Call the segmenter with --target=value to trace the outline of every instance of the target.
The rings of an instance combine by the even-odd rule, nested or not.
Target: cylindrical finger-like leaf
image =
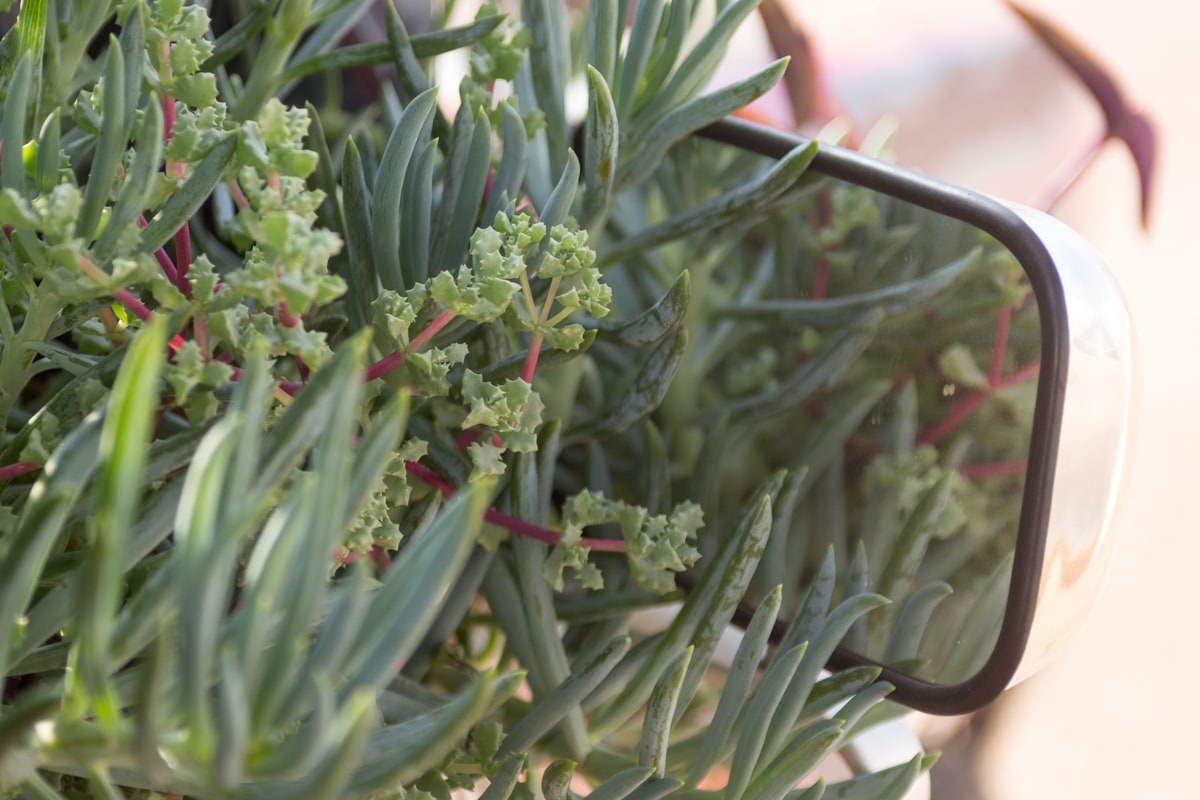
[[[624,656],[628,652],[630,641],[628,637],[621,637],[611,642],[595,657],[572,672],[570,676],[535,703],[507,733],[503,741],[500,754],[521,752],[531,747],[587,696]]]
[[[812,641],[801,664],[771,717],[763,750],[763,757],[771,759],[782,750],[786,738],[800,716],[820,672],[855,620],[872,610],[889,602],[885,597],[873,594],[863,594],[847,599],[831,612],[819,634]]]
[[[405,109],[387,142],[375,180],[371,206],[371,248],[374,270],[383,288],[401,292],[406,288],[401,271],[399,244],[400,229],[398,216],[401,204],[401,193],[414,151],[428,137],[436,102],[436,91],[430,89],[416,97]]]
[[[658,345],[629,388],[611,405],[610,410],[599,418],[584,424],[575,434],[597,436],[618,434],[627,430],[658,408],[667,394],[676,371],[681,363],[686,352],[687,338],[686,328],[680,326],[673,337],[668,338]]]
[[[676,657],[660,678],[650,696],[642,724],[642,733],[638,747],[639,765],[646,767],[652,767],[659,779],[665,776],[669,738],[676,714],[685,675],[693,653],[693,647],[688,647]]]
[[[102,212],[111,192],[125,147],[134,109],[125,107],[125,67],[123,54],[116,38],[110,36],[104,70],[104,92],[100,131],[76,226],[77,235],[87,240],[94,238]]]
[[[687,781],[691,785],[697,785],[728,748],[735,736],[734,723],[743,707],[750,684],[764,655],[781,604],[782,586],[777,586],[766,597],[747,626],[725,679],[723,688],[711,721],[707,727],[698,754],[692,759]]]
[[[789,685],[808,648],[808,643],[803,643],[788,650],[777,653],[740,716],[727,790],[730,797],[740,797],[752,780],[761,757],[768,729],[763,723],[773,712]],[[726,742],[725,749],[734,743]]]
[[[236,150],[237,139],[236,135],[225,135],[196,166],[190,176],[175,194],[165,203],[160,211],[143,230],[137,252],[152,253],[167,242],[199,209],[212,194],[214,188],[221,179]]]
[[[109,674],[119,666],[109,662],[113,621],[123,594],[128,538],[142,494],[142,481],[148,446],[159,403],[158,385],[165,358],[166,322],[160,318],[143,329],[129,346],[106,408],[99,449],[100,466],[97,477],[95,509],[89,527],[89,550],[77,599],[79,614],[77,669],[89,691],[98,695],[104,690]]]

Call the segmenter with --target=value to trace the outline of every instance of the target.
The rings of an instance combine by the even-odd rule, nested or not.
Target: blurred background
[[[1024,0],[1022,6],[1046,18],[1109,68],[1130,102],[1152,118],[1159,136],[1148,228],[1140,226],[1138,176],[1128,151],[1117,140],[1105,144],[1092,167],[1053,210],[1086,237],[1113,269],[1127,297],[1138,337],[1140,399],[1112,566],[1103,592],[1087,623],[1052,667],[1009,692],[989,711],[957,729],[944,723],[927,726],[927,737],[941,741],[947,755],[932,774],[936,800],[1152,797],[1195,797],[1193,764],[1200,699],[1200,648],[1195,609],[1200,606],[1200,505],[1194,492],[1200,446],[1200,381],[1193,347],[1200,337],[1200,265],[1196,250],[1200,150],[1188,134],[1200,124],[1194,77],[1200,70],[1200,3],[1154,0],[1132,4],[1110,0]],[[786,0],[785,5],[810,38],[828,96],[865,132],[889,114],[896,124],[895,159],[933,175],[1015,201],[1038,205],[1065,166],[1075,162],[1104,133],[1104,116],[1083,86],[1001,0]]]

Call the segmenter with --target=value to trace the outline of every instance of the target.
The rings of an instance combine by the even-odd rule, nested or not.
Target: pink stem
[[[917,444],[936,444],[956,429],[974,414],[997,391],[1017,385],[1037,377],[1041,364],[1034,362],[1007,376],[1002,377],[991,386],[968,395],[953,406],[948,414],[941,420],[918,433]]]
[[[176,274],[175,283],[180,292],[188,299],[192,299],[192,288],[187,279],[187,274],[192,262],[192,251],[189,226],[186,220],[174,236],[176,256]]]
[[[450,322],[454,319],[455,313],[449,309],[445,309],[423,330],[415,337],[411,340],[407,349],[410,351],[414,351],[418,350],[426,344]]]
[[[989,373],[989,384],[994,387],[1001,379],[1001,375],[1008,342],[1012,316],[1012,306],[1006,304],[1002,308],[998,317],[995,336],[995,343]]]
[[[175,265],[163,247],[159,247],[155,252],[155,256],[164,274],[172,284],[177,284],[177,271]],[[139,215],[137,222],[140,228],[144,228],[149,224],[143,215]]]
[[[0,481],[6,481],[16,477],[30,473],[41,469],[43,465],[32,462],[18,462],[13,464],[0,468]]]
[[[996,381],[993,388],[998,390],[1018,385],[1037,378],[1040,372],[1040,362],[1034,362]]]
[[[407,351],[416,351],[429,341],[456,316],[453,311],[443,310],[429,325],[410,341]],[[396,351],[366,367],[364,381],[375,380],[400,366],[404,360],[406,351]]]
[[[492,509],[487,509],[484,513],[484,520],[520,535],[550,544],[556,544],[563,538],[561,533],[535,525]],[[441,476],[432,470],[418,463],[405,461],[406,472],[421,480],[440,492],[445,498],[452,498],[455,493],[453,486]],[[606,539],[580,538],[578,545],[602,552],[624,552],[624,542],[620,540]]]
[[[535,374],[542,344],[543,338],[540,333],[536,332],[532,334],[529,346],[522,370],[521,379],[526,383],[531,385]]]

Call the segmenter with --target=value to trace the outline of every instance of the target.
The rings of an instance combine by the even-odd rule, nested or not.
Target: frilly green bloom
[[[434,397],[445,396],[450,392],[451,386],[448,376],[451,369],[464,361],[469,350],[464,343],[454,343],[444,347],[428,347],[418,352],[405,354],[404,365],[408,372],[415,390],[426,397]]]
[[[489,322],[501,316],[510,304],[513,296],[521,288],[517,282],[498,277],[488,277],[476,274],[469,268],[463,265],[456,275],[446,272],[438,273],[429,283],[430,293],[437,301],[455,314],[477,322]]]
[[[175,353],[174,359],[164,366],[164,376],[174,395],[174,401],[178,406],[186,403],[194,390],[199,387],[214,388],[224,384],[232,378],[233,370],[229,365],[218,361],[206,361],[198,345],[193,341],[185,341]]]
[[[477,373],[466,369],[462,385],[462,398],[469,406],[469,412],[461,424],[464,430],[480,425],[485,426],[498,436],[506,448],[516,451],[532,452],[537,449],[536,433],[541,424],[541,414],[544,407],[540,397],[527,382],[519,379],[511,379],[499,386],[486,381]]]
[[[578,545],[585,527],[616,522],[622,531],[626,554],[634,579],[644,588],[661,594],[675,589],[672,573],[684,570],[699,558],[700,553],[691,543],[703,522],[703,512],[697,504],[687,501],[676,506],[669,515],[651,515],[647,509],[607,497],[601,492],[586,490],[568,498],[563,507],[563,536],[552,552],[544,571],[549,582],[561,589],[563,567],[579,570],[581,582],[585,578],[581,564],[586,562],[587,548]],[[602,588],[601,584],[594,587],[584,582],[586,588]]]
[[[288,108],[276,98],[271,98],[265,105],[257,121],[252,120],[243,125],[239,142],[239,157],[246,163],[269,174],[302,178],[307,177],[317,166],[318,155],[302,146],[310,121],[307,110],[303,108]]]

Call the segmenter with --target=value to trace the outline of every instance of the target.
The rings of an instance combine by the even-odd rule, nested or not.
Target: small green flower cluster
[[[563,507],[563,536],[548,557],[543,568],[545,579],[557,590],[563,590],[565,569],[574,570],[582,587],[595,590],[604,588],[603,578],[598,568],[588,560],[590,548],[581,543],[585,527],[616,523],[622,535],[633,578],[644,588],[662,595],[675,589],[673,573],[681,572],[696,562],[702,554],[691,544],[704,521],[701,506],[689,501],[681,502],[668,514],[650,514],[647,509],[608,497],[597,491],[586,490],[568,498]]]

